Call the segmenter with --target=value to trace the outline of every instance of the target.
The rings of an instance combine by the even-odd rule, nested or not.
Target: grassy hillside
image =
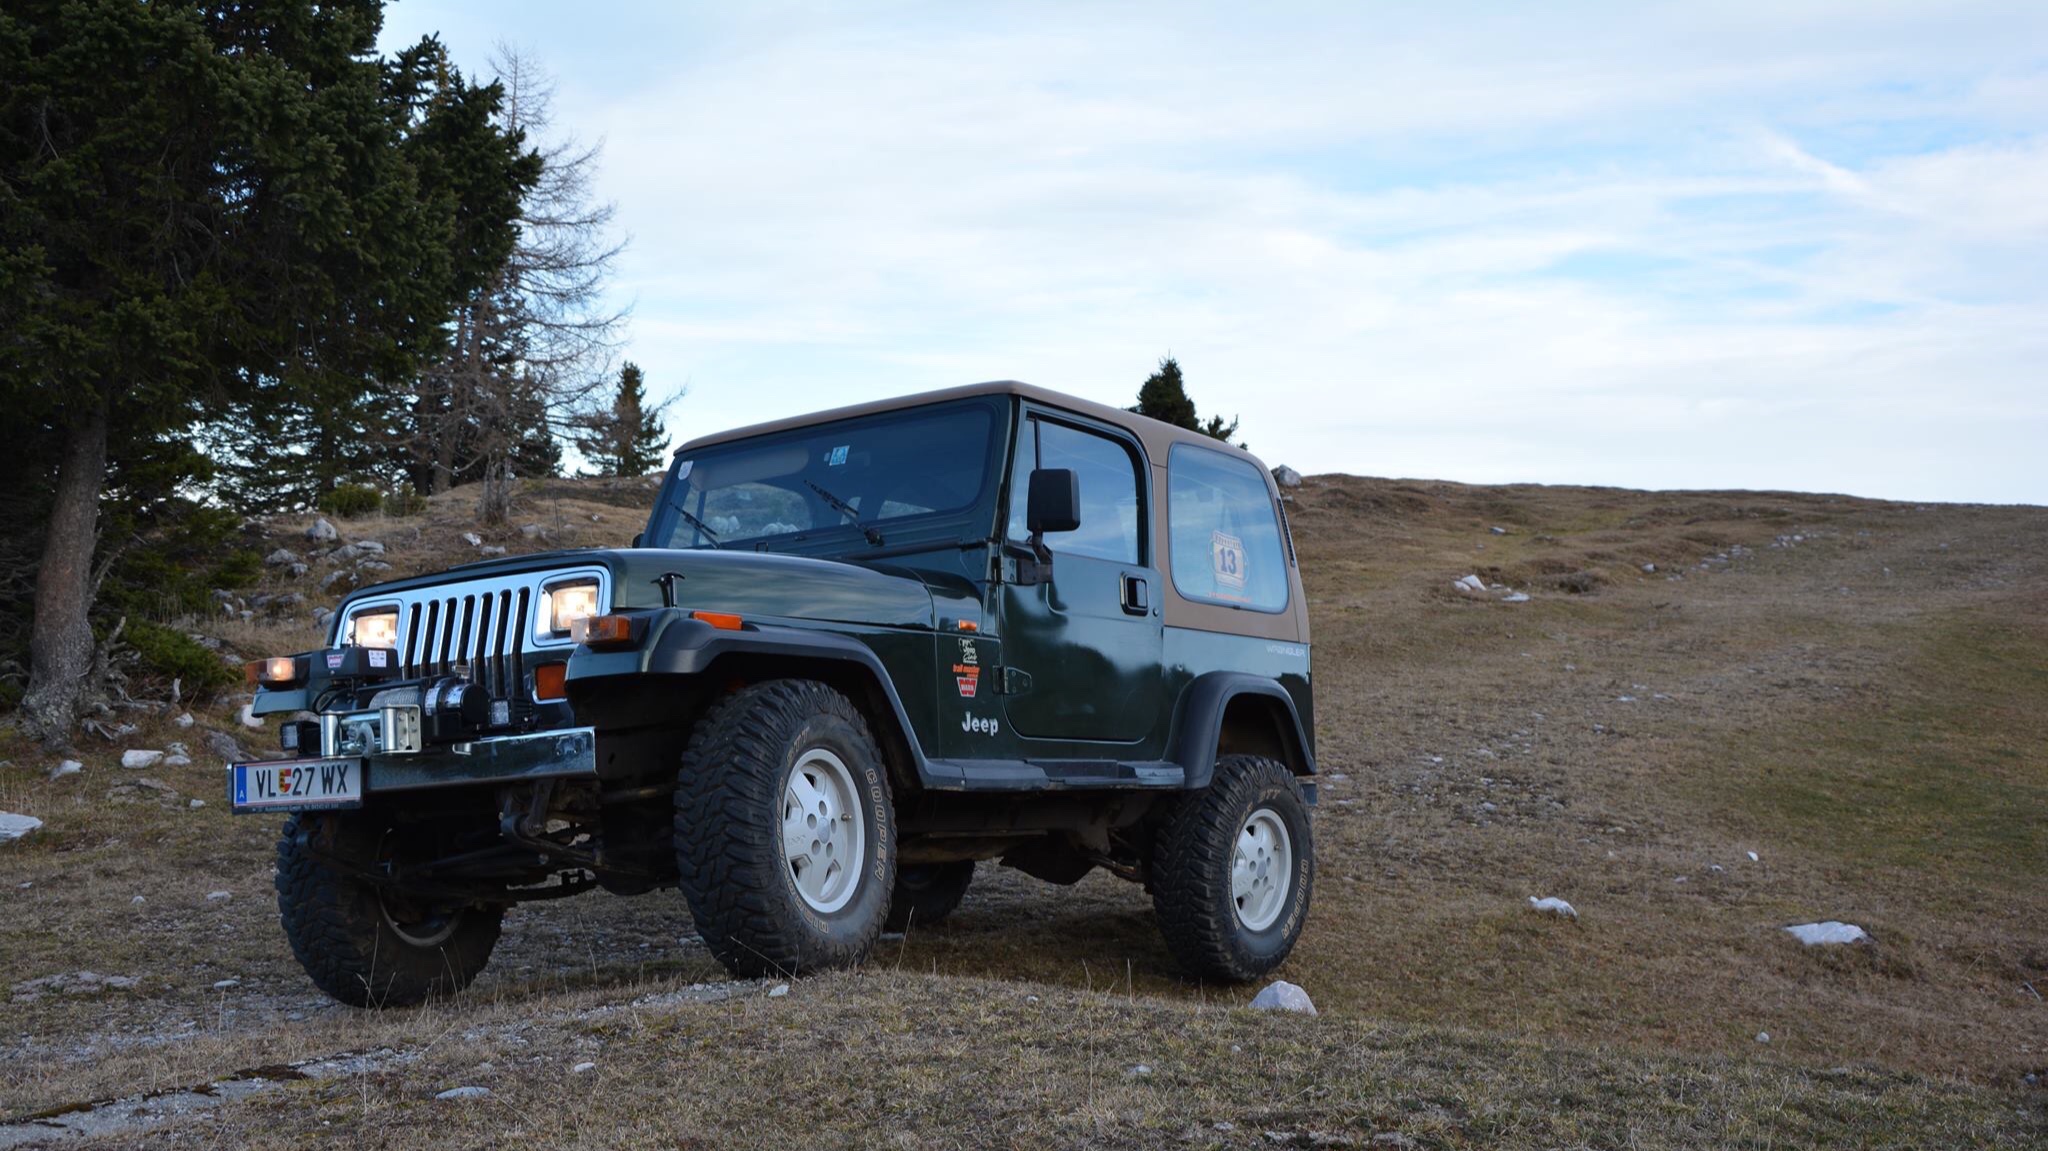
[[[748,985],[713,1003],[676,989],[723,976],[694,940],[679,896],[591,897],[517,910],[493,965],[468,996],[423,1012],[368,1016],[327,1005],[302,979],[274,925],[269,846],[279,820],[226,815],[208,729],[264,747],[275,735],[241,730],[226,700],[182,730],[160,715],[62,780],[18,742],[0,749],[0,808],[43,817],[46,828],[0,854],[0,1072],[0,1118],[133,1091],[204,1084],[239,1069],[389,1048],[388,1052],[154,1127],[161,1137],[295,1145],[331,1122],[374,1146],[470,1145],[512,1129],[588,1146],[782,1145],[799,1136],[876,1146],[1225,1145],[1853,1146],[2026,1145],[2048,1127],[2048,657],[2048,512],[1765,493],[1651,493],[1313,477],[1290,508],[1312,602],[1323,791],[1317,907],[1285,977],[1309,989],[1323,1017],[1277,1020],[1234,1009],[1255,989],[1195,987],[1173,971],[1140,890],[1105,876],[1059,890],[986,865],[956,918],[885,945],[867,973],[801,981],[783,998]],[[516,549],[625,542],[640,525],[646,489],[584,481],[536,487],[514,525],[482,543]],[[325,563],[280,522],[253,546],[307,552],[303,577],[272,568],[267,593],[301,592],[312,602],[204,625],[246,656],[311,647]],[[395,575],[474,556],[460,491],[410,520],[342,522],[343,538],[379,540]],[[1820,918],[1860,923],[1876,942],[1848,949],[1803,950],[1779,928]],[[122,770],[118,752],[177,740],[194,752],[190,767]],[[18,989],[24,981],[84,969],[136,979],[129,988]],[[1452,590],[1467,573],[1529,594],[1527,603]],[[470,1082],[495,1089],[488,1101],[435,1103],[432,1092]],[[1531,914],[1529,895],[1573,901],[1576,923]]]

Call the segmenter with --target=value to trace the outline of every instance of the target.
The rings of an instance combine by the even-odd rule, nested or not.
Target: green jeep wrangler
[[[707,947],[738,975],[857,965],[883,933],[935,923],[958,905],[980,859],[1069,885],[1099,866],[1149,889],[1170,951],[1196,977],[1246,981],[1278,966],[1301,933],[1315,875],[1309,811],[1315,800],[1309,635],[1303,592],[1280,495],[1265,468],[1244,451],[1142,416],[1007,381],[873,403],[699,438],[679,450],[634,547],[505,557],[364,589],[339,605],[327,649],[252,663],[256,714],[279,715],[285,759],[228,765],[233,810],[291,812],[279,842],[276,884],[284,930],[299,961],[324,992],[351,1005],[409,1004],[463,987],[487,964],[507,905],[602,888],[627,895],[678,884]]]

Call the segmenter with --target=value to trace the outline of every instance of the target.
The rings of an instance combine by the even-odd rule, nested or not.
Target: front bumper
[[[370,795],[474,785],[492,785],[547,779],[597,778],[595,728],[579,727],[478,739],[430,748],[415,754],[375,754],[344,761],[329,758],[230,764],[227,769],[227,788],[230,807],[238,813],[332,809],[358,806]],[[337,764],[345,761],[359,765],[361,797],[341,802],[318,800],[306,803],[248,802],[245,769]]]

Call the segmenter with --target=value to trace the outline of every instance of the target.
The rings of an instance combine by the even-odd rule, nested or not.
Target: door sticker
[[[955,677],[959,696],[963,698],[974,698],[977,693],[980,670],[978,662],[978,646],[975,640],[959,636],[960,660],[952,665],[952,673]]]
[[[1239,537],[1218,530],[1212,532],[1212,563],[1215,582],[1219,596],[1232,599],[1243,599],[1247,576],[1245,550]]]

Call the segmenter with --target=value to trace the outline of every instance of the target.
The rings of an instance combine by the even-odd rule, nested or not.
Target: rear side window
[[[1289,602],[1287,560],[1275,505],[1258,467],[1247,461],[1182,442],[1173,446],[1169,454],[1168,517],[1171,574],[1177,591],[1185,598],[1268,612],[1282,612]]]

